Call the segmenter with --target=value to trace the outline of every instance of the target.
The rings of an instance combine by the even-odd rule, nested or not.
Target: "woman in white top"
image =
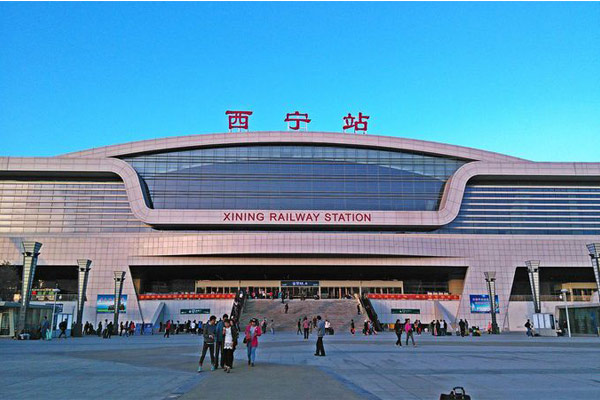
[[[237,336],[235,330],[231,325],[230,319],[225,319],[223,322],[223,339],[224,337],[223,348],[224,371],[229,373],[232,367],[233,361],[233,354],[235,349],[235,345],[237,341]]]

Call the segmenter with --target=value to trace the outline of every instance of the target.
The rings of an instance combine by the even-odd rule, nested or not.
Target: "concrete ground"
[[[520,334],[463,338],[457,337],[434,338],[428,335],[416,336],[418,347],[394,347],[395,335],[387,333],[369,337],[338,334],[324,338],[327,357],[313,357],[315,340],[314,334],[308,342],[292,332],[261,337],[255,368],[247,367],[244,346],[235,353],[236,362],[231,374],[220,371],[196,373],[200,337],[188,335],[176,335],[164,340],[161,335],[126,338],[114,337],[110,340],[90,337],[47,342],[0,340],[0,399],[153,399],[236,399],[251,398],[274,399],[435,399],[455,386],[464,386],[473,399],[596,399],[600,390],[600,338],[528,338]]]

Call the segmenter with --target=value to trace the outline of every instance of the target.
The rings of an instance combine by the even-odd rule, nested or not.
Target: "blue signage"
[[[490,300],[489,295],[470,295],[470,307],[471,313],[490,313]],[[496,308],[495,313],[498,314],[499,312],[499,300],[498,295],[495,295],[495,304]]]
[[[319,281],[293,281],[289,280],[291,281],[281,281],[281,286],[284,287],[318,287],[319,285]]]

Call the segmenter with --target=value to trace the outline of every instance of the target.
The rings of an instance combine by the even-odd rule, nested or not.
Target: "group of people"
[[[112,321],[105,319],[103,325],[102,321],[99,322],[96,329],[94,329],[94,325],[90,322],[85,323],[82,331],[84,335],[96,335],[103,338],[108,339],[117,334],[120,336],[134,336],[136,331],[136,327],[139,327],[139,331],[142,336],[144,333],[144,326],[143,321],[137,324],[133,321],[120,322],[118,330],[116,330]]]
[[[311,319],[308,318],[308,316],[304,316],[304,318],[298,319],[297,324],[297,328],[296,335],[303,334],[303,339],[307,340],[309,339],[309,335],[313,333],[313,329],[318,329],[319,322],[322,318],[319,316],[315,316]],[[323,322],[323,335],[333,335],[334,331],[329,320],[325,319]]]
[[[430,333],[434,336],[446,336],[448,331],[447,332],[448,325],[446,321],[444,320],[432,320],[429,326],[429,329]]]
[[[159,322],[159,332],[164,333],[164,337],[168,337],[172,334],[188,333],[191,334],[202,334],[203,330],[203,323],[200,319],[199,321],[193,320],[194,321],[189,320],[185,321],[181,324],[179,320],[175,322],[169,319],[166,323]]]

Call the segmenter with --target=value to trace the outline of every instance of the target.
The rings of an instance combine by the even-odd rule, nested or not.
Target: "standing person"
[[[360,315],[361,313],[360,304],[357,304],[357,315]]]
[[[469,336],[470,335],[469,328],[469,324],[467,319],[464,320],[465,326],[465,332],[466,336]]]
[[[223,369],[224,367],[223,347],[224,335],[223,337],[224,331],[224,320],[228,319],[228,315],[224,314],[221,320],[216,324],[215,332],[215,360],[214,364],[216,370],[220,365]],[[221,355],[221,361],[219,364],[219,355]]]
[[[101,320],[98,324],[97,331],[96,333],[99,337],[102,336],[102,330],[103,326]]]
[[[122,320],[119,325],[119,336],[122,336],[124,329],[124,324]]]
[[[325,327],[325,333],[327,334],[331,334],[331,325],[329,321],[327,320],[329,319],[325,319],[325,323],[324,321]]]
[[[135,332],[135,323],[132,321],[131,320],[129,327],[130,336],[134,336]]]
[[[527,321],[524,326],[525,326],[527,330],[526,335],[529,337],[533,337],[532,330],[532,325],[529,319],[527,319]],[[491,331],[491,326],[489,330]]]
[[[106,337],[110,340],[113,334],[114,328],[114,324],[112,321],[108,323],[106,330],[107,330]]]
[[[309,335],[310,323],[307,317],[308,316],[305,316],[303,322],[304,338],[305,340],[309,338]]]
[[[170,337],[171,321],[172,320],[168,320],[166,324],[165,325],[165,332],[163,336],[164,337],[168,338]]]
[[[206,355],[206,351],[209,350],[209,353],[211,361],[211,370],[212,372],[215,368],[214,352],[215,334],[216,327],[215,326],[217,316],[211,315],[208,322],[205,326],[203,336],[204,341],[201,356],[199,361],[198,372],[202,372],[202,366],[204,359]]]
[[[229,319],[223,319],[223,357],[224,363],[223,368],[228,374],[231,371],[233,362],[233,355],[237,344],[238,336],[238,331]]]
[[[252,318],[245,330],[245,342],[247,346],[248,365],[254,367],[255,363],[256,354],[256,350],[258,346],[258,337],[262,335],[262,332],[260,326],[258,326],[258,321],[256,318]]]
[[[410,338],[412,342],[413,346],[416,346],[414,339],[413,332],[413,326],[410,322],[410,319],[406,319],[405,322],[404,327],[406,334],[406,341],[405,343],[407,347],[408,343],[408,339]]]
[[[41,325],[41,334],[42,340],[46,340],[47,338],[47,333],[50,327],[49,320],[48,322],[47,316],[44,316],[44,319]],[[87,322],[86,324],[86,329],[87,327]]]
[[[261,327],[261,331],[264,333],[266,333],[267,329],[267,321],[265,317],[264,316],[262,322]]]
[[[460,318],[459,325],[460,333],[461,337],[464,337],[465,335],[465,322],[461,319]]]
[[[302,323],[300,318],[299,317],[297,324],[297,335],[300,334],[302,334]]]
[[[275,320],[271,319],[270,326],[270,331],[273,336],[274,334],[275,327],[274,325],[274,321]]]
[[[325,334],[325,322],[322,320],[320,315],[316,316],[317,322],[317,336],[318,336],[316,344],[316,351],[315,356],[325,356],[324,344],[323,343],[323,338]]]
[[[439,320],[436,320],[435,325],[435,334],[436,336],[440,336],[441,334],[441,330],[440,332],[441,325]]]
[[[447,323],[444,318],[443,323],[442,332],[443,336],[447,336]]]
[[[404,328],[399,319],[397,319],[394,325],[394,331],[397,337],[397,340],[395,344],[398,346],[401,346],[401,337],[403,328]]]
[[[284,309],[285,314],[287,314],[289,309],[289,307],[288,303],[286,303]]]
[[[351,319],[351,321],[350,330],[352,335],[355,335],[355,323],[353,319]]]

